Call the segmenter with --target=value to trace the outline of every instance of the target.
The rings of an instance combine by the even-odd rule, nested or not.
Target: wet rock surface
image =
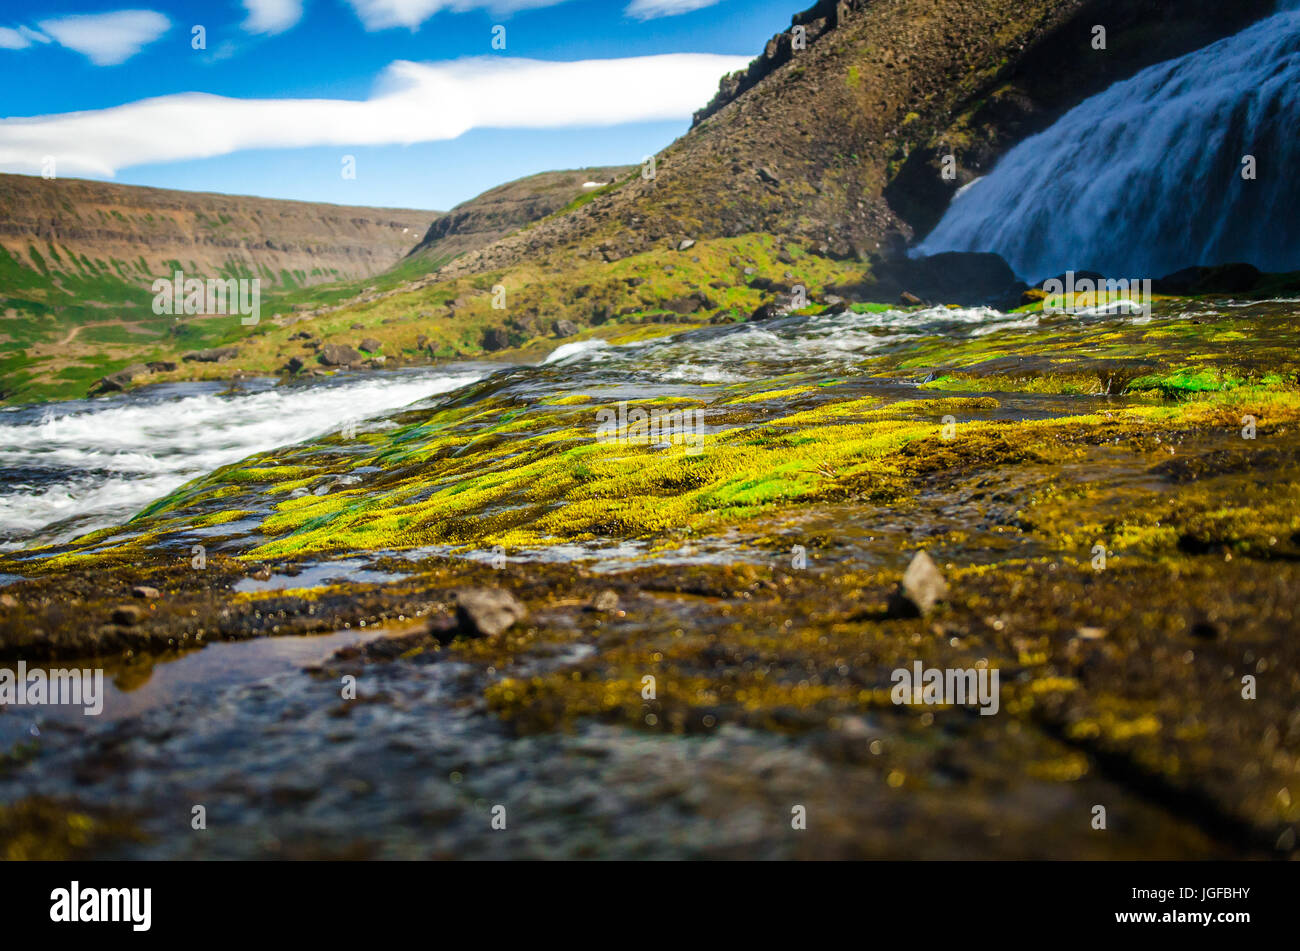
[[[1225,858],[1289,856],[1295,848],[1300,650],[1300,462],[1295,333],[1288,305],[1176,304],[1149,322],[954,312],[788,316],[557,366],[508,370],[397,414],[353,440],[334,435],[265,454],[186,486],[130,523],[62,546],[1,556],[0,658],[106,668],[111,687],[103,718],[8,707],[0,716],[8,756],[0,777],[0,841],[43,855],[68,854],[58,816],[75,813],[98,830],[77,853],[100,857],[812,857]],[[996,716],[973,701],[897,702],[895,673],[922,669],[1000,673]],[[620,439],[599,439],[592,420],[613,405]],[[658,411],[658,443],[634,429],[636,409]],[[1118,355],[1144,368],[1108,387]],[[18,839],[17,823],[39,819],[48,836]],[[467,592],[489,590],[466,628]],[[807,809],[809,830],[791,834],[793,807]],[[193,805],[207,807],[207,832],[190,828]],[[190,562],[196,536],[208,546],[203,570]],[[490,828],[496,805],[506,807],[508,833]],[[1094,805],[1107,807],[1107,830],[1090,827]],[[900,582],[916,612],[894,611]]]

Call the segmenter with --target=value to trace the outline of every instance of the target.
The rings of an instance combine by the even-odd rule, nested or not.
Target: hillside
[[[1228,13],[1206,0],[1132,4],[1108,0],[844,0],[821,3],[792,18],[807,43],[796,50],[793,30],[776,36],[747,70],[722,79],[717,96],[700,110],[693,129],[658,154],[653,178],[634,167],[543,174],[491,189],[434,222],[412,253],[388,271],[368,278],[296,289],[263,302],[269,317],[251,331],[223,319],[123,328],[89,307],[74,319],[97,324],[74,340],[46,323],[0,325],[0,336],[29,348],[0,364],[0,398],[19,400],[85,393],[100,376],[149,362],[171,368],[125,375],[137,382],[262,373],[327,372],[341,365],[398,365],[493,354],[509,359],[540,359],[561,339],[623,339],[770,314],[779,295],[802,283],[813,299],[880,300],[860,293],[865,281],[898,293],[873,255],[893,256],[935,224],[956,187],[985,172],[1003,152],[1089,95],[1151,63],[1201,46],[1272,10],[1272,0],[1244,0]],[[93,291],[102,271],[61,280],[70,292]],[[227,357],[184,362],[184,355],[216,347]],[[941,177],[939,159],[951,153],[956,161],[956,177]],[[1107,25],[1106,50],[1091,48],[1096,24]],[[508,289],[506,308],[494,306],[494,287]],[[0,274],[7,294],[16,285]]]
[[[47,180],[32,176],[0,174],[0,245],[19,265],[38,271],[65,261],[82,262],[132,284],[148,285],[177,266],[192,273],[206,275],[257,276],[275,286],[303,286],[340,279],[365,277],[393,266],[414,246],[436,212],[357,207],[140,187],[73,179]]]
[[[353,207],[174,191],[73,180],[48,181],[30,176],[0,175],[0,345],[0,401],[23,401],[84,395],[101,377],[132,366],[141,372],[125,374],[154,382],[197,375],[231,376],[241,369],[271,373],[286,359],[281,341],[273,355],[251,364],[183,359],[186,354],[257,342],[280,327],[342,311],[340,327],[352,329],[346,311],[392,294],[397,288],[428,285],[430,272],[454,257],[591,197],[626,167],[546,172],[501,185],[458,206],[444,217],[434,212]],[[150,284],[178,268],[193,276],[261,277],[263,321],[254,333],[227,317],[190,317],[182,321],[152,313]],[[455,353],[458,329],[440,333]],[[477,348],[479,333],[475,330],[466,346]]]
[[[985,172],[1010,145],[1041,129],[1086,97],[1150,64],[1191,50],[1232,32],[1274,9],[1273,0],[1245,0],[1228,8],[1206,0],[1163,3],[1098,0],[825,0],[791,19],[804,30],[806,49],[793,49],[793,30],[774,37],[746,72],[723,78],[717,98],[698,113],[694,129],[660,153],[653,182],[636,177],[574,212],[465,256],[447,270],[450,275],[490,270],[559,251],[607,261],[681,241],[758,232],[792,236],[835,256],[858,256],[897,248],[933,226],[956,187]],[[942,179],[938,157],[953,153],[959,170],[955,180]],[[1107,26],[1106,50],[1092,49],[1093,26]]]
[[[633,169],[627,165],[544,172],[497,186],[459,205],[434,221],[421,241],[409,255],[433,262],[450,260],[466,252],[483,247],[529,224],[561,211],[627,176]]]

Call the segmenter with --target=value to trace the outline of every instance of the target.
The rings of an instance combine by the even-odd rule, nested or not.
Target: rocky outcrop
[[[747,68],[724,76],[713,99],[694,115],[694,124],[698,125],[792,59],[795,54],[804,50],[842,22],[870,0],[820,0],[811,9],[792,16],[791,31],[777,34],[768,41],[762,54],[753,60]]]

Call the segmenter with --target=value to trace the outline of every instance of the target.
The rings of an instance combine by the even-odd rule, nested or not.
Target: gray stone
[[[611,589],[604,589],[595,596],[592,603],[592,610],[603,613],[612,613],[618,610],[619,606],[619,598],[617,593]]]
[[[326,344],[321,348],[319,358],[321,363],[328,366],[343,366],[362,362],[362,355],[349,346],[338,344]]]
[[[239,350],[235,347],[224,347],[186,353],[182,358],[185,362],[223,362],[238,356]]]
[[[516,623],[526,618],[528,613],[524,605],[509,592],[502,589],[481,589],[460,590],[456,596],[456,616],[461,633],[482,636],[494,636],[503,632]]]
[[[948,585],[931,558],[925,551],[919,551],[913,558],[896,589],[891,596],[888,611],[891,617],[920,617],[930,613],[937,602],[946,600],[949,592]]]

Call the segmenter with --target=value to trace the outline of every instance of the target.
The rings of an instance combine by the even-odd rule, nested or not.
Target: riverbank
[[[125,689],[204,643],[354,631],[367,637],[293,671],[267,667],[188,705],[171,698],[104,725],[67,720],[14,748],[2,785],[11,810],[72,810],[105,831],[89,854],[170,856],[375,855],[1206,857],[1261,857],[1295,850],[1297,735],[1292,729],[1300,551],[1297,342],[1292,303],[1159,302],[1152,316],[1066,316],[951,309],[790,316],[616,347],[587,343],[536,367],[513,367],[356,427],[227,465],[151,505],[134,520],[64,545],[4,556],[0,654],[61,664],[99,656]],[[891,696],[893,670],[924,668],[1000,671],[999,714],[948,705],[897,705]],[[898,608],[894,589],[917,549],[934,558],[949,594],[917,618]],[[499,634],[468,629],[457,603],[467,589],[510,591],[529,613]],[[241,836],[198,837],[173,815],[213,798]],[[488,811],[500,802],[528,836],[492,839]],[[792,806],[805,806],[813,834],[790,837]],[[647,424],[599,434],[609,408],[616,419]]]

